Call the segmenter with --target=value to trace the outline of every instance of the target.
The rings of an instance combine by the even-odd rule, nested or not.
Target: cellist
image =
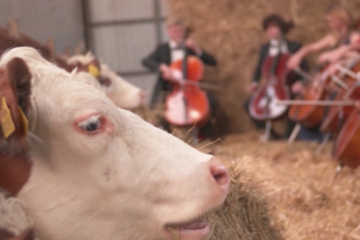
[[[335,49],[345,45],[353,44],[359,41],[360,36],[358,32],[354,31],[354,22],[352,17],[345,7],[338,3],[333,3],[328,6],[325,12],[325,18],[331,30],[331,32],[319,40],[313,43],[308,44],[302,47],[298,52],[291,56],[288,62],[288,69],[296,69],[304,58],[311,53],[318,52],[325,49]],[[300,135],[303,133],[310,136],[311,140],[315,140],[322,141],[323,137],[322,133],[318,130],[319,125],[311,129],[307,129],[303,125],[299,134]],[[299,82],[294,83],[291,89],[293,93],[299,93],[303,91],[304,87],[302,82],[298,81]],[[335,73],[335,64],[327,66],[329,67],[326,70],[330,75]],[[319,62],[329,62],[326,56],[320,54]]]
[[[322,64],[323,63],[328,62],[331,64],[333,64],[343,59],[350,58],[356,54],[358,54],[360,50],[360,38],[352,43],[349,43],[351,44],[341,46],[333,50],[325,52],[320,55],[318,59],[318,63]]]
[[[291,22],[287,22],[280,16],[276,14],[271,14],[264,18],[262,24],[263,29],[266,33],[269,40],[268,42],[261,46],[261,48],[257,64],[255,69],[253,75],[252,81],[248,87],[248,92],[253,93],[257,88],[262,75],[262,67],[265,60],[268,56],[276,56],[280,48],[282,53],[295,53],[301,48],[301,44],[297,42],[291,41],[286,39],[286,35],[293,26]],[[254,124],[257,129],[261,129],[265,128],[265,122],[259,121],[252,119]],[[289,121],[287,128],[286,135],[287,138],[291,134],[292,130],[295,125],[295,123]],[[301,67],[306,71],[309,67],[304,59],[301,63]],[[244,108],[247,112],[249,108],[250,97],[244,104]],[[275,133],[271,133],[271,138],[275,139],[279,137]]]
[[[166,93],[171,90],[171,82],[178,80],[173,74],[169,66],[171,63],[183,58],[186,52],[180,47],[180,45],[184,38],[187,30],[187,26],[181,18],[175,16],[171,16],[166,20],[167,32],[169,38],[169,42],[159,44],[152,53],[143,59],[142,64],[152,71],[159,72],[159,76],[155,86],[151,102],[152,106],[159,103],[164,103]],[[187,38],[185,41],[186,50],[189,55],[194,55],[200,58],[205,65],[216,66],[217,63],[215,58],[205,51],[191,38]],[[208,92],[207,95],[209,101],[212,117],[214,116],[217,103],[216,98]],[[209,121],[199,132],[205,137],[209,137],[211,134],[211,125]],[[169,130],[166,122],[162,124],[165,130]]]
[[[359,41],[360,35],[354,28],[355,25],[352,17],[348,10],[342,5],[338,3],[333,3],[328,6],[325,12],[325,18],[331,30],[331,32],[319,40],[313,43],[308,44],[304,46],[295,54],[289,59],[288,64],[288,69],[294,69],[298,67],[303,59],[308,55],[312,53],[318,52],[325,49],[335,49],[345,45],[349,45],[355,44]],[[318,61],[322,63],[331,60],[332,55],[321,54]],[[293,89],[296,92],[300,92],[303,86],[301,82],[299,82],[294,84]]]

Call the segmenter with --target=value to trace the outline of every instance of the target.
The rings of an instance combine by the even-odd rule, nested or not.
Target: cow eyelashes
[[[102,116],[97,115],[99,116],[93,116],[89,118],[84,121],[79,123],[78,126],[83,130],[89,132],[93,132],[99,130],[101,126],[101,121],[100,117]]]

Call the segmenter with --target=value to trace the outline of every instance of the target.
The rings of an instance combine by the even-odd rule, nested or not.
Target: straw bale
[[[272,142],[265,144],[255,141],[242,141],[234,136],[223,139],[221,146],[217,151],[218,158],[224,159],[225,163],[229,164],[229,159],[239,159],[239,163],[236,169],[237,172],[245,172],[243,182],[247,179],[253,183],[252,187],[266,196],[268,203],[268,209],[271,213],[273,224],[279,228],[284,239],[319,240],[337,239],[342,240],[355,240],[360,238],[360,170],[345,168],[335,177],[337,163],[330,158],[331,144],[327,145],[323,154],[317,156],[314,153],[318,145],[314,143],[297,142],[290,145],[285,142]],[[229,215],[228,219],[233,219],[233,215]],[[236,237],[223,239],[241,239]]]
[[[205,81],[223,86],[229,91],[225,93],[213,92],[218,97],[220,106],[217,115],[217,134],[241,133],[252,128],[247,116],[242,109],[243,101],[248,97],[245,88],[251,80],[252,73],[257,60],[260,45],[266,41],[266,37],[261,28],[261,20],[268,14],[274,12],[282,14],[286,19],[292,19],[297,27],[290,32],[289,39],[296,40],[304,43],[308,43],[318,39],[329,31],[323,16],[324,9],[332,0],[220,0],[167,0],[170,11],[183,17],[194,30],[193,37],[205,49],[215,55],[219,64],[215,69],[207,68]],[[341,0],[353,11],[355,17],[360,17],[360,1],[354,0]],[[314,62],[314,57],[308,59]]]
[[[226,200],[222,207],[209,217],[212,223],[212,234],[209,240],[223,240],[227,239],[238,240],[279,240],[283,239],[279,231],[271,220],[271,215],[268,207],[267,200],[261,192],[256,191],[254,185],[251,181],[242,179],[243,174],[239,174],[234,171],[236,166],[234,163],[230,170],[231,172],[232,184]]]

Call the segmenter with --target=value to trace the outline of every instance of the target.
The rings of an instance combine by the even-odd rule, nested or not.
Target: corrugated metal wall
[[[75,49],[78,44],[84,39],[84,30],[83,26],[81,2],[72,0],[71,1],[57,0],[0,0],[0,7],[1,11],[0,18],[0,27],[6,27],[9,19],[17,18],[19,24],[20,32],[25,34],[42,43],[46,43],[48,38],[53,38],[57,52],[63,53],[65,48]]]
[[[125,78],[146,91],[149,99],[156,79],[156,74],[150,72],[140,65],[143,57],[150,53],[158,43],[166,40],[164,22],[164,18],[167,12],[164,0],[88,0],[87,2],[89,43],[91,48],[99,58],[101,58],[113,69],[119,72]]]

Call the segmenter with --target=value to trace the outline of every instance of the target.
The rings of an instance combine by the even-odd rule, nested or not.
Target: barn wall
[[[242,109],[243,101],[249,96],[244,89],[250,81],[253,69],[257,59],[260,44],[264,43],[266,39],[260,24],[263,17],[272,12],[280,13],[285,17],[294,21],[297,26],[289,35],[289,39],[297,40],[303,43],[308,43],[318,39],[327,33],[328,29],[322,14],[325,8],[333,0],[196,0],[167,0],[171,11],[185,18],[194,30],[193,37],[207,50],[217,57],[219,64],[216,69],[207,69],[206,80],[223,86],[227,89],[226,93],[216,93],[220,103],[217,125],[219,133],[239,133],[251,129],[250,121]],[[343,4],[348,4],[353,13],[360,17],[360,0],[343,0]],[[314,60],[314,57],[309,59]]]
[[[81,1],[77,0],[76,1],[60,0],[0,0],[0,7],[1,11],[0,18],[0,26],[3,27],[7,26],[8,19],[17,18],[19,23],[20,31],[40,42],[45,43],[49,37],[54,39],[57,52],[63,53],[65,47],[75,48],[83,38],[83,27],[81,5]]]

